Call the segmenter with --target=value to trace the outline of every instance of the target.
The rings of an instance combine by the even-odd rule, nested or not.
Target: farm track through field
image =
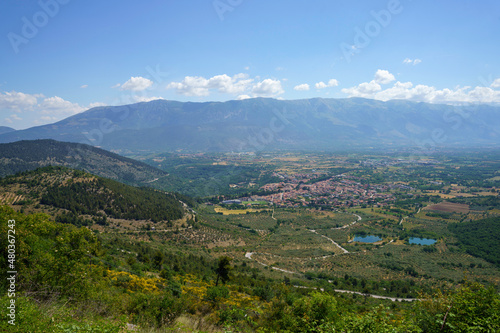
[[[410,302],[415,301],[421,299],[408,298],[404,298],[385,296],[378,295],[359,292],[355,291],[336,289],[334,289],[335,292],[340,293],[344,293],[355,294],[367,297],[371,297],[379,299],[387,299],[393,301],[397,301],[402,302],[400,301]],[[295,285],[293,287],[297,288],[306,289],[318,289],[323,292],[324,292],[324,288],[318,288]],[[333,281],[329,280],[328,282],[330,283]]]
[[[338,255],[347,254],[352,253],[342,247],[332,239],[324,235],[319,234],[316,230],[308,230],[322,237],[327,239],[340,249],[344,253],[339,254],[329,255],[317,257],[307,257],[305,258],[287,257],[287,259],[298,260],[305,260],[310,259],[308,260],[319,259],[324,259]],[[251,260],[254,260],[260,264],[264,266],[270,266],[253,258],[252,257],[253,254],[257,254],[257,252],[246,252],[245,257]],[[356,214],[352,214],[358,218],[353,222],[342,227],[336,228],[331,229],[341,229],[349,227],[362,220],[361,216]],[[295,274],[302,274],[300,273],[294,272],[272,266],[272,269],[288,273]],[[276,257],[282,257],[274,254],[264,253],[258,253],[258,254],[271,256]]]
[[[331,242],[341,250],[342,250],[344,254],[350,253],[349,252],[349,251],[340,246],[340,245],[330,238],[324,235],[319,234],[316,230],[309,230],[309,231],[314,233],[330,241]]]
[[[401,298],[371,294],[364,293],[356,291],[344,290],[338,289],[334,289],[335,292],[342,293],[348,293],[353,294],[380,299],[385,299],[393,301],[405,301],[409,302],[417,300],[412,298]],[[283,258],[282,256],[266,253],[248,252],[244,255],[247,259],[254,260],[261,265],[265,267],[269,267],[274,270],[280,271],[285,273],[301,275],[303,273],[295,272],[269,265],[251,257],[255,254],[266,255],[274,257],[279,257]],[[329,237],[322,235],[318,233],[314,230],[308,230],[317,234],[322,237],[326,238],[343,251],[344,252],[340,254],[347,254],[352,253],[343,248]],[[336,255],[329,255],[327,256],[315,257],[303,258],[287,257],[287,259],[297,260],[312,259],[325,259],[325,258],[334,256]],[[354,214],[353,215],[357,216],[357,220],[345,226],[337,228],[331,228],[334,229],[341,229],[346,228],[353,225],[358,222],[362,219],[360,215]],[[307,287],[303,286],[293,286],[297,288],[316,289],[318,288]],[[334,282],[330,280],[327,282],[331,283]],[[321,292],[325,289],[320,288]],[[393,243],[392,239],[389,243]]]

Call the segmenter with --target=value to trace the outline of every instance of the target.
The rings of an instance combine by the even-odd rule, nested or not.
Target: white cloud
[[[102,103],[92,103],[87,107],[82,106],[77,103],[70,102],[58,96],[46,97],[42,94],[29,94],[13,91],[4,93],[0,92],[0,114],[7,114],[7,112],[16,112],[3,119],[9,124],[12,124],[18,128],[24,128],[35,125],[41,125],[54,122],[96,106],[106,105]]]
[[[492,88],[500,88],[500,78],[497,78],[497,80],[496,78],[490,86]]]
[[[86,83],[84,86],[83,84],[80,88],[84,89],[88,87],[88,86]]]
[[[473,88],[469,86],[461,87],[438,89],[432,86],[425,85],[421,84],[415,85],[411,82],[401,82],[397,81],[393,86],[383,90],[374,80],[368,82],[362,83],[357,86],[341,90],[350,97],[360,97],[381,100],[385,101],[395,99],[402,99],[420,102],[449,104],[464,103],[500,103],[500,91],[487,87],[475,87]]]
[[[338,81],[335,79],[330,79],[326,84],[322,81],[315,84],[316,89],[323,89],[329,87],[333,87],[338,86]]]
[[[295,86],[293,89],[297,91],[308,91],[310,88],[309,84],[302,84]]]
[[[44,96],[40,94],[30,95],[32,94],[26,94],[21,92],[11,91],[12,92],[8,92],[0,93],[0,109],[20,110],[28,108],[29,109],[33,108],[37,103],[37,98]]]
[[[106,103],[98,102],[93,102],[95,103],[90,103],[88,107],[89,109],[92,108],[96,107],[107,106],[107,104]]]
[[[249,75],[242,72],[231,77],[225,74],[213,76],[214,77],[208,79],[201,77],[186,76],[181,82],[172,82],[167,85],[166,89],[175,89],[178,94],[190,96],[208,96],[213,89],[221,93],[240,94],[249,89],[254,80],[247,77]]]
[[[155,100],[162,100],[165,98],[161,97],[157,97],[137,96],[133,96],[133,99],[137,102],[147,102]]]
[[[378,69],[375,75],[374,81],[379,84],[387,84],[395,80],[395,79],[394,75],[389,72],[390,71]]]
[[[38,103],[38,108],[42,114],[57,115],[66,115],[68,116],[87,110],[83,107],[82,107],[76,103],[73,103],[65,100],[57,96],[53,96],[55,97],[45,98],[39,105]]]
[[[422,60],[417,58],[413,60],[409,58],[405,58],[403,61],[404,64],[408,64],[417,65],[422,62]]]
[[[275,97],[280,94],[284,93],[284,89],[283,91],[280,80],[266,79],[254,85],[252,89],[252,93],[256,96],[263,97]]]
[[[130,79],[121,85],[121,90],[142,91],[152,86],[153,84],[154,83],[150,80],[146,78],[142,77],[131,77]]]
[[[252,97],[248,95],[240,95],[235,99],[240,100],[249,99]]]
[[[373,80],[371,81],[362,83],[357,86],[349,88],[345,88],[341,90],[344,93],[349,95],[349,97],[356,97],[373,98],[374,93],[381,90],[381,86]]]
[[[167,85],[165,89],[175,89],[178,94],[189,96],[208,96],[214,92],[244,96],[253,96],[251,97],[263,96],[274,97],[284,92],[281,86],[281,82],[278,80],[266,79],[260,82],[255,82],[258,77],[254,78],[250,78],[248,74],[240,73],[231,77],[226,74],[218,75],[208,78],[197,76],[187,76],[180,82],[172,82]]]
[[[118,88],[122,85],[119,83],[116,84],[112,86],[110,87],[114,89],[117,88]]]
[[[11,124],[15,121],[20,121],[23,119],[16,114],[11,114],[9,117],[5,118],[5,121],[10,124]]]

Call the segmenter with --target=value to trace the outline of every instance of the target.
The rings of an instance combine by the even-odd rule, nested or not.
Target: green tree
[[[229,275],[231,270],[232,270],[231,264],[232,258],[231,258],[227,256],[223,256],[218,259],[217,269],[216,267],[215,272],[217,275],[216,285],[217,287],[220,279],[224,285],[230,279]]]

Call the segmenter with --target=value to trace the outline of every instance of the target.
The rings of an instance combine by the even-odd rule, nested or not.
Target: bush
[[[229,296],[229,289],[225,286],[210,286],[212,287],[208,287],[204,299],[216,304],[220,302],[223,299],[227,299]]]

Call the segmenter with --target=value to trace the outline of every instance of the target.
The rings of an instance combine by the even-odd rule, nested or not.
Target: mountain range
[[[97,107],[52,124],[34,127],[0,134],[0,142],[6,143],[21,140],[48,139],[89,144],[120,153],[131,154],[172,151],[208,152],[213,151],[233,152],[268,151],[281,149],[334,150],[342,149],[394,147],[415,147],[427,150],[436,147],[455,147],[468,146],[497,147],[500,143],[500,107],[485,104],[456,106],[413,102],[400,100],[382,101],[358,98],[340,99],[328,99],[280,100],[268,98],[201,103],[160,100],[120,106]]]

